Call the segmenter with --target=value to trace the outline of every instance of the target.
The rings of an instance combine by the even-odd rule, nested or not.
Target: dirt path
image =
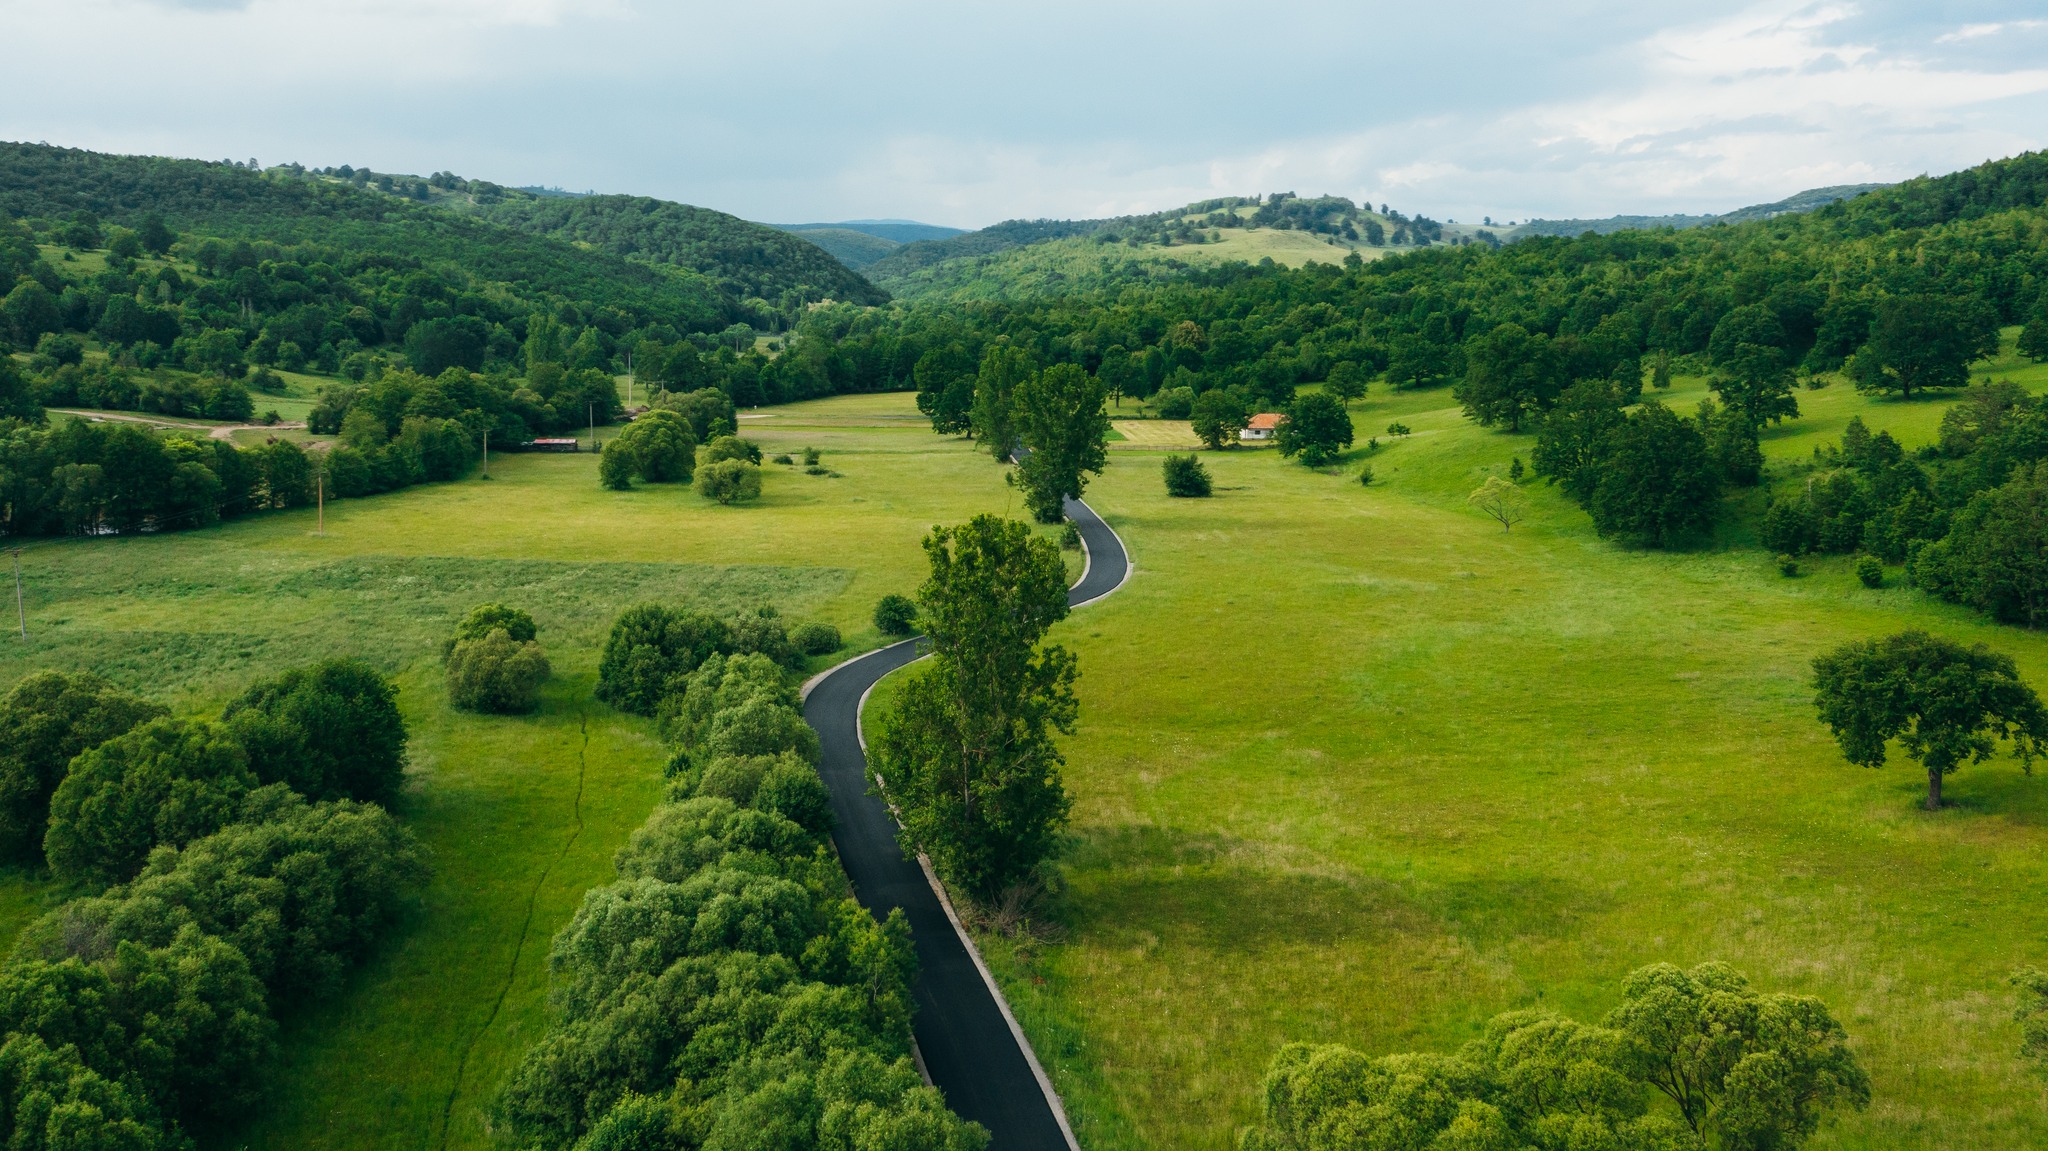
[[[266,431],[304,430],[307,425],[303,422],[280,422],[276,424],[260,424],[248,423],[218,424],[122,412],[87,409],[49,408],[50,412],[93,420],[137,423],[160,428],[186,430],[206,430],[209,439],[231,440],[234,432],[247,430]]]

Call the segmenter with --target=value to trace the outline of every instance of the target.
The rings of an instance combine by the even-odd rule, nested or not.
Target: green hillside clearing
[[[311,510],[254,517],[200,532],[28,545],[23,558],[31,643],[0,643],[0,683],[42,668],[91,669],[184,712],[211,713],[254,678],[325,655],[359,655],[396,674],[414,745],[401,816],[426,843],[435,875],[419,909],[335,1002],[286,1020],[285,1059],[258,1115],[222,1148],[488,1148],[481,1110],[544,1021],[547,942],[592,885],[610,881],[612,853],[658,798],[663,751],[648,724],[591,701],[598,649],[614,615],[631,603],[656,598],[729,612],[767,601],[793,622],[817,619],[838,625],[854,649],[879,643],[868,617],[882,593],[912,591],[923,574],[922,533],[1011,499],[999,472],[967,453],[933,454],[931,437],[900,394],[787,407],[745,425],[771,455],[817,446],[836,478],[771,464],[759,504],[721,508],[684,487],[601,491],[590,454],[495,456],[490,481],[476,479],[328,505],[323,538]],[[470,605],[498,599],[532,610],[555,673],[538,716],[506,719],[459,714],[446,707],[437,655],[441,636]],[[0,934],[8,938],[55,895],[19,872],[0,880]]]
[[[1130,545],[1138,570],[1118,596],[1079,612],[1055,635],[1081,659],[1082,729],[1067,747],[1077,841],[1058,930],[1044,941],[987,940],[998,973],[1090,1148],[1226,1148],[1257,1113],[1259,1075],[1284,1041],[1344,1042],[1367,1053],[1454,1049],[1495,1012],[1534,1005],[1597,1018],[1627,970],[1657,961],[1727,960],[1770,989],[1821,995],[1844,1021],[1875,1083],[1876,1104],[1813,1142],[1820,1148],[2022,1147],[2048,1141],[2037,1081],[2020,1059],[2005,974],[2041,959],[2048,785],[2003,759],[1953,777],[1954,808],[1931,818],[1915,808],[1926,781],[1907,763],[1876,772],[1847,766],[1811,710],[1808,660],[1843,639],[1916,627],[2011,652],[2035,686],[2048,686],[2048,640],[1900,588],[1864,589],[1841,558],[1789,580],[1740,540],[1681,555],[1624,551],[1596,539],[1583,513],[1541,482],[1527,482],[1532,514],[1511,535],[1465,505],[1465,495],[1532,443],[1472,426],[1443,391],[1374,395],[1354,409],[1359,440],[1381,435],[1372,487],[1355,482],[1362,451],[1327,475],[1262,452],[1203,453],[1219,490],[1214,500],[1165,499],[1155,453],[1119,449],[1088,496]],[[1799,459],[1857,415],[1914,446],[1929,441],[1944,404],[1871,401],[1842,384],[1800,393],[1804,416],[1766,436],[1772,459]],[[2004,360],[1995,373],[2048,391],[2048,368]],[[1665,400],[1683,409],[1705,394],[1703,381],[1682,379]],[[1392,442],[1381,429],[1398,418],[1415,434]]]

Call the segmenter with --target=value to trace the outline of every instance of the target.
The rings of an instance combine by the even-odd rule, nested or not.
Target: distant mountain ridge
[[[1893,186],[1881,182],[1810,189],[1771,203],[1754,205],[1719,214],[1696,215],[1676,214],[1657,216],[1620,215],[1599,219],[1535,219],[1514,227],[1498,229],[1503,239],[1509,241],[1536,236],[1577,236],[1589,231],[1601,235],[1625,230],[1684,229],[1743,222],[1811,211],[1824,205]]]
[[[767,224],[763,226],[800,236],[821,248],[852,270],[862,272],[905,244],[944,239],[964,233],[961,229],[897,219],[852,220],[833,223]]]
[[[797,224],[767,224],[766,226],[789,232],[802,233],[811,231],[834,230],[850,231],[889,241],[895,244],[907,244],[920,241],[943,239],[964,233],[969,230],[900,219],[860,219],[835,222],[820,222]]]

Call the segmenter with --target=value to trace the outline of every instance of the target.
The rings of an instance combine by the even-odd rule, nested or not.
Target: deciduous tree
[[[1813,660],[1815,701],[1822,722],[1829,726],[1849,762],[1875,768],[1886,763],[1888,742],[1896,738],[1909,756],[1927,768],[1927,810],[1939,810],[1943,778],[1965,762],[1983,762],[1992,757],[2000,741],[2007,741],[2027,769],[2048,737],[2048,709],[2020,678],[2012,659],[1981,644],[1969,646],[1914,630],[1876,639],[1851,641]]]
[[[1054,732],[1072,733],[1077,710],[1073,686],[1078,673],[1073,656],[1061,646],[1040,644],[1047,629],[1068,613],[1066,578],[1058,548],[1019,523],[984,514],[959,527],[935,529],[924,542],[933,573],[920,592],[920,614],[934,651],[931,667],[906,684],[873,747],[874,759],[903,815],[906,846],[929,854],[942,874],[979,900],[991,900],[1030,877],[1052,852],[1071,804],[1060,779],[1061,756],[1051,738]]]
[[[1015,423],[1020,442],[1028,450],[1018,466],[1028,508],[1039,522],[1056,523],[1063,517],[1064,500],[1081,498],[1089,473],[1099,474],[1106,464],[1106,441],[1111,426],[1104,408],[1105,394],[1101,383],[1078,365],[1060,363],[1020,383],[1014,391]]]
[[[1303,464],[1312,467],[1323,467],[1337,460],[1340,454],[1353,443],[1353,427],[1349,412],[1341,399],[1329,393],[1311,393],[1301,396],[1291,405],[1277,431],[1278,446],[1284,457],[1299,456]]]

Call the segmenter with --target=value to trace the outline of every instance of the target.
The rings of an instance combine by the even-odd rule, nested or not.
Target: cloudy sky
[[[1083,217],[1162,208],[1221,193],[1328,192],[1461,220],[1723,210],[1812,187],[1937,173],[2048,144],[2048,9],[2041,0],[1682,5],[1602,1],[1377,3],[1034,0],[1030,3],[580,0],[0,0],[0,137],[106,150],[461,174],[508,183],[653,194],[778,222],[897,216],[970,227],[1018,216]]]

